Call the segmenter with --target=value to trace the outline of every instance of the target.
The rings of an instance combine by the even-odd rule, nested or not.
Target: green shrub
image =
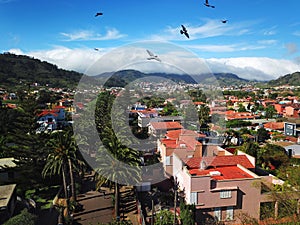
[[[34,215],[28,212],[27,209],[25,209],[21,211],[21,213],[11,218],[2,225],[35,225],[35,222],[37,217]]]

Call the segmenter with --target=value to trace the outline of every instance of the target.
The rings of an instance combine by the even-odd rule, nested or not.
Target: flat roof
[[[12,184],[8,185],[4,185],[0,186],[0,208],[4,207],[8,207],[7,206],[14,191],[16,186],[16,184]]]

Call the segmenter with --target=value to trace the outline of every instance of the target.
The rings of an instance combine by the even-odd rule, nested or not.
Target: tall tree
[[[126,118],[126,108],[128,108],[128,100],[126,106],[126,99],[119,99],[114,103],[116,97],[106,92],[99,95],[96,106],[95,119],[99,134],[102,144],[97,153],[97,171],[98,177],[97,188],[99,188],[105,184],[115,189],[115,212],[117,220],[120,216],[119,211],[119,192],[120,184],[127,184],[138,183],[140,180],[139,159],[139,151],[129,147],[133,140],[130,138],[129,131],[129,124]]]
[[[273,105],[268,105],[270,106],[267,106],[265,110],[266,114],[266,116],[265,114],[266,118],[273,118],[273,117],[276,113],[277,112]]]
[[[68,130],[68,131],[57,132],[52,134],[52,137],[47,144],[47,146],[51,151],[48,156],[46,164],[42,172],[43,176],[52,175],[62,175],[63,183],[65,194],[65,198],[68,198],[68,190],[67,186],[68,182],[67,178],[69,177],[70,181],[71,191],[71,196],[72,200],[76,202],[77,198],[76,197],[75,183],[74,176],[74,171],[78,171],[78,168],[84,165],[84,163],[81,159],[81,157],[74,139],[72,131]]]
[[[48,152],[48,148],[45,148],[45,143],[48,138],[48,134],[37,134],[36,131],[35,114],[36,104],[34,98],[28,96],[20,105],[17,110],[16,116],[13,121],[12,125],[9,126],[14,128],[9,130],[7,136],[7,143],[9,143],[9,147],[8,156],[14,158],[17,165],[17,171],[23,175],[16,178],[16,182],[22,184],[20,187],[25,190],[34,186],[43,186],[43,180],[41,174]]]

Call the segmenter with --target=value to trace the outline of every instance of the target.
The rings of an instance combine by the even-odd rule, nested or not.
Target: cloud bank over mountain
[[[269,58],[265,57],[247,57],[225,58],[211,58],[203,59],[188,50],[178,47],[166,46],[162,45],[159,47],[155,46],[154,50],[150,48],[153,46],[148,44],[145,48],[139,45],[134,45],[124,46],[117,48],[99,48],[96,50],[88,48],[69,48],[57,46],[49,50],[26,52],[16,49],[9,50],[11,53],[30,56],[54,64],[63,69],[72,70],[90,75],[97,75],[106,72],[110,72],[123,69],[134,69],[146,72],[184,73],[192,75],[207,73],[219,73],[221,72],[237,74],[239,77],[251,80],[269,80],[278,78],[280,76],[298,71],[300,71],[300,64],[293,60]],[[162,61],[160,62],[147,60],[148,55],[145,49],[149,48],[157,54]]]

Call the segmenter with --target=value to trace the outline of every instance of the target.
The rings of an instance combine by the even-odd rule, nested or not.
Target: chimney
[[[202,145],[199,141],[195,146],[194,158],[195,157],[202,157],[203,156],[202,153]]]
[[[218,152],[218,156],[225,156],[225,151],[223,150],[219,150]]]
[[[207,166],[205,161],[202,159],[201,158],[200,166],[200,170],[205,170]]]

